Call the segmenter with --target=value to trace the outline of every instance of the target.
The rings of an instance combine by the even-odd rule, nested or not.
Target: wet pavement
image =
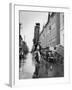
[[[58,64],[60,63],[56,64],[51,63],[44,61],[46,60],[42,60],[41,64],[40,62],[39,71],[39,77],[41,78],[54,77],[63,77],[64,75],[64,65],[62,64]],[[33,57],[31,53],[28,53],[27,57],[26,58],[25,62],[22,61],[21,67],[19,73],[19,79],[28,79],[33,77],[35,70],[35,63]]]
[[[19,74],[19,79],[27,79],[32,78],[33,74],[35,70],[35,66],[32,60],[32,54],[30,53],[29,52],[24,63],[22,61],[22,63]]]

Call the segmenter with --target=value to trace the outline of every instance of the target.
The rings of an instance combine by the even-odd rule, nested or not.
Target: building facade
[[[41,43],[41,45],[43,48],[50,47],[54,47],[59,44],[62,44],[63,46],[63,40],[64,42],[63,37],[64,27],[64,23],[63,16],[64,18],[63,14],[64,15],[63,13],[58,13],[52,12],[54,13],[49,13],[48,15],[48,19],[46,24],[45,25],[44,27],[43,25],[43,29],[40,35],[40,38],[39,39]]]
[[[64,45],[64,13],[61,13],[60,16],[60,43],[63,47]]]
[[[39,40],[40,28],[40,23],[36,23],[34,31],[34,36],[33,43],[36,44],[37,44]]]

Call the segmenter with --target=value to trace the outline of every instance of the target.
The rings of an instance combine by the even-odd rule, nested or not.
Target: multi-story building
[[[33,43],[36,44],[37,44],[39,40],[40,28],[40,23],[36,23],[34,31],[34,36]]]
[[[64,19],[63,21],[64,17],[63,19],[64,15],[65,14],[61,13],[55,12],[57,13],[53,12],[48,14],[48,18],[47,22],[43,27],[43,29],[41,33],[40,34],[40,38],[39,39],[41,43],[41,45],[43,48],[50,47],[54,47],[59,44],[61,43],[63,46],[63,40],[64,42],[63,38],[64,24]],[[62,40],[61,41],[61,39],[62,39]]]
[[[60,16],[60,43],[63,47],[64,45],[64,13],[61,13]]]

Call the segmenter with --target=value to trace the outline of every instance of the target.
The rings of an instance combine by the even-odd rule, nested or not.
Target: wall
[[[60,43],[63,47],[64,45],[64,13],[61,13],[60,16]]]
[[[60,44],[60,13],[54,13],[54,15],[52,16],[50,16],[49,21],[49,23],[45,23],[47,24],[43,27],[43,32],[41,32],[40,38],[41,46],[44,48],[50,46],[50,47],[54,47],[59,44]]]

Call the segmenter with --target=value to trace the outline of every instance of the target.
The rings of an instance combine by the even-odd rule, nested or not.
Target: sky
[[[40,24],[40,33],[43,27],[43,25],[45,25],[47,21],[48,17],[48,12],[41,12],[27,11],[20,11],[19,14],[19,23],[21,23],[22,24],[21,29],[21,33],[23,40],[25,40],[29,48],[30,51],[32,48],[33,43],[34,31],[35,23],[39,22]]]

